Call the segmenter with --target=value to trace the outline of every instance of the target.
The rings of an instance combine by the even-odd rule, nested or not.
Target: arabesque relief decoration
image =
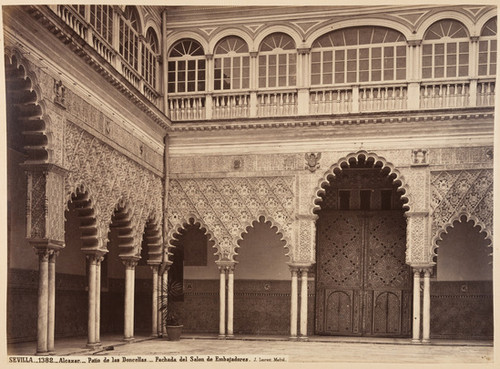
[[[73,192],[78,188],[84,188],[88,193],[95,212],[98,231],[98,237],[101,242],[101,247],[105,247],[108,233],[113,213],[117,204],[127,204],[127,211],[131,216],[131,226],[133,230],[135,254],[139,256],[141,242],[146,222],[151,219],[160,227],[162,222],[162,182],[160,177],[147,170],[72,123],[68,123],[65,128],[65,165],[69,170],[65,185],[65,199],[66,203],[70,200]],[[128,248],[121,248],[122,254],[130,255],[132,250]]]
[[[232,260],[236,253],[237,242],[253,221],[263,216],[277,227],[288,247],[288,254],[293,260],[293,251],[291,247],[292,224],[294,217],[294,177],[251,177],[249,178],[214,178],[192,179],[172,179],[170,183],[168,207],[168,227],[169,231],[168,240],[172,240],[174,234],[191,217],[200,222],[207,230],[214,240],[220,260]]]
[[[470,219],[476,220],[476,224],[480,226],[490,240],[493,232],[493,171],[490,169],[475,169],[471,170],[445,171],[431,172],[431,187],[432,229],[433,241],[432,245],[433,251],[440,236],[453,222],[461,214],[465,215]]]

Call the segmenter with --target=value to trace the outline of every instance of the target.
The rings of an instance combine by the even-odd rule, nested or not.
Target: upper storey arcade
[[[367,112],[413,111],[425,109],[455,109],[493,106],[495,89],[497,20],[495,6],[446,6],[366,7],[256,7],[176,7],[89,5],[51,5],[46,8],[65,25],[72,38],[78,37],[102,57],[97,62],[108,64],[130,83],[143,98],[173,121],[189,121],[362,113]]]
[[[172,121],[333,114],[481,107],[493,106],[495,89],[497,20],[495,8],[477,7],[473,13],[463,9],[430,8],[413,9],[403,15],[396,12],[363,14],[363,8],[355,13],[360,17],[339,17],[333,12],[330,17],[306,14],[302,22],[292,15],[288,18],[270,13],[268,22],[260,17],[259,22],[241,23],[237,17],[229,20],[211,18],[205,25],[198,21],[194,30],[183,27],[183,22],[169,24],[166,53],[168,76],[168,109]]]

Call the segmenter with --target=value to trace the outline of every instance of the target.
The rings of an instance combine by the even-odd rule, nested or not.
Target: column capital
[[[216,264],[219,270],[222,271],[234,271],[235,266],[237,262],[235,261],[216,261]]]
[[[418,40],[408,40],[407,42],[408,46],[417,47],[415,46],[420,46],[422,42],[422,40],[420,39]]]
[[[214,55],[212,54],[205,54],[205,58],[208,60],[213,60]]]
[[[302,55],[309,54],[311,50],[311,48],[309,47],[301,47],[297,48],[297,50],[298,54]]]
[[[406,218],[417,217],[425,217],[429,216],[429,212],[427,211],[408,211],[404,213],[404,215]]]
[[[258,52],[256,51],[253,51],[249,52],[249,53],[252,58],[256,58],[258,54]]]
[[[157,264],[149,264],[150,267],[153,272],[153,273],[158,274],[159,268],[160,268],[160,264],[156,263]]]
[[[132,258],[128,258],[122,259],[122,262],[126,268],[127,269],[133,269],[137,266],[139,259],[136,257],[130,257]]]
[[[478,42],[479,40],[479,36],[470,36],[471,43],[472,42]]]

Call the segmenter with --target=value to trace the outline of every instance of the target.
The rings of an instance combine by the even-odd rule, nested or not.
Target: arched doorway
[[[406,221],[404,217],[403,200],[398,189],[401,184],[390,171],[388,167],[370,157],[362,155],[345,162],[334,172],[335,176],[331,176],[323,194],[317,221],[316,275],[316,333],[327,335],[382,336],[397,337],[408,337],[411,332],[411,310],[412,284],[410,268],[405,262],[406,240]]]

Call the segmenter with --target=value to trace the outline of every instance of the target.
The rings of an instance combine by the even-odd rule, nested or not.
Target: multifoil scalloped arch
[[[321,199],[320,195],[325,193],[324,185],[326,185],[331,181],[327,178],[336,176],[335,170],[343,171],[342,165],[346,163],[349,167],[349,162],[352,158],[357,162],[360,156],[364,156],[365,160],[370,158],[374,160],[374,164],[381,163],[382,165],[381,169],[387,168],[390,170],[387,176],[395,175],[394,181],[399,181],[398,192],[401,192],[401,199],[408,201],[402,206],[407,210],[411,210],[412,200],[405,179],[395,166],[382,157],[373,152],[368,152],[364,150],[360,150],[355,153],[351,153],[346,156],[341,158],[327,170],[319,181],[315,189],[315,191],[312,202],[311,214],[321,209],[319,203]]]

